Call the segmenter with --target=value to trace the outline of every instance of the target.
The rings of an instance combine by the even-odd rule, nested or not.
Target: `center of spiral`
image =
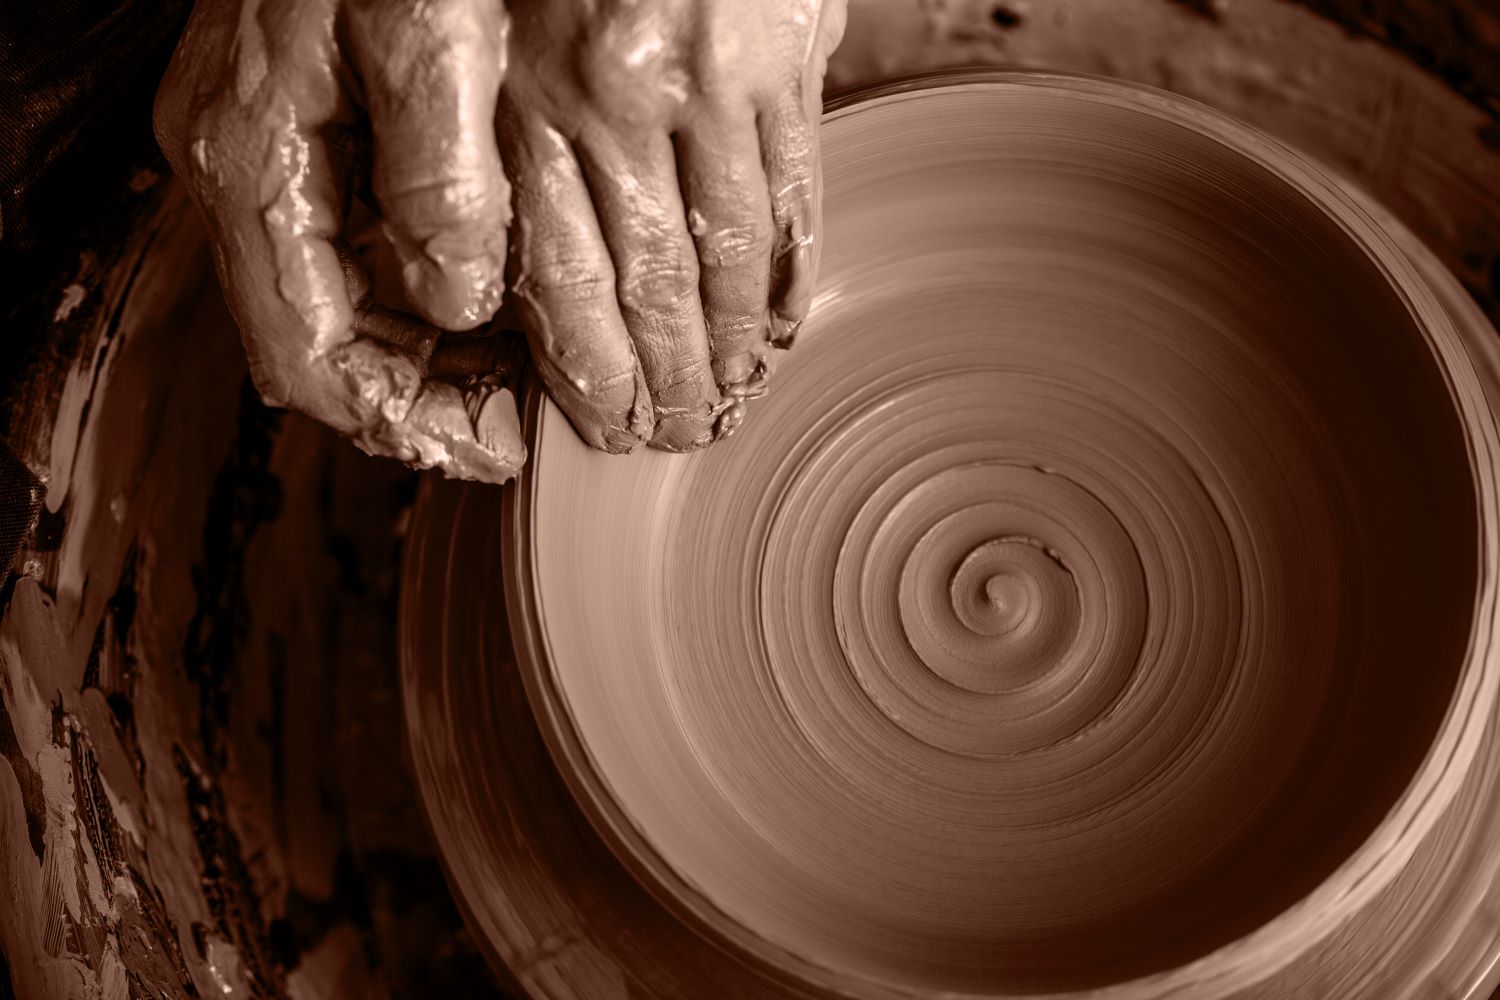
[[[1145,606],[1129,597],[1142,592],[1141,569],[1132,539],[1097,494],[1062,470],[1019,461],[970,461],[942,452],[927,455],[904,476],[887,478],[863,504],[841,539],[834,577],[834,630],[846,663],[867,699],[891,722],[927,745],[984,758],[1030,752],[1070,737],[1099,716],[1122,690],[1138,661]],[[787,551],[796,552],[812,543],[799,538]]]
[[[1018,536],[1007,536],[987,542],[970,551],[954,572],[948,587],[954,615],[970,633],[1001,641],[1003,636],[1017,642],[1040,629],[1049,629],[1049,619],[1066,614],[1067,592],[1073,589],[1067,570],[1036,540]],[[1002,645],[992,651],[1003,659],[1007,651]]]
[[[1052,669],[1070,644],[1079,624],[1077,585],[1067,567],[1038,539],[1022,534],[1004,534],[982,541],[973,538],[944,561],[941,540],[962,541],[966,518],[962,516],[924,539],[907,565],[906,591],[916,598],[905,615],[909,639],[928,669],[956,686],[977,693],[996,694],[1024,686]],[[921,596],[946,583],[946,602]]]
[[[1023,582],[1008,574],[997,574],[984,582],[984,596],[997,620],[1003,623],[1004,630],[1009,631],[1023,621],[1029,606],[1028,596]]]

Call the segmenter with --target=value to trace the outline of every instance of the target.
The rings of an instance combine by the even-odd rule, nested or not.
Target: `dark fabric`
[[[0,5],[0,244],[11,250],[37,245],[55,236],[58,224],[88,208],[89,192],[79,191],[127,147],[137,147],[141,138],[150,138],[150,98],[191,4],[184,0],[16,0]]]
[[[0,438],[31,459],[28,435],[41,384],[51,382],[79,336],[96,324],[97,285],[114,265],[166,171],[151,130],[151,109],[155,90],[191,6],[190,0],[0,0]],[[56,315],[70,283],[88,289],[85,303],[60,323]]]
[[[0,442],[0,586],[8,581],[18,552],[23,542],[32,530],[40,512],[45,493],[43,485],[24,463],[4,444]]]

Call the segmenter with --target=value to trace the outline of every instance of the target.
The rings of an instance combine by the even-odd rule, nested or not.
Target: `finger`
[[[422,375],[423,366],[400,351],[369,337],[358,337],[331,351],[325,363],[312,368],[314,385],[330,400],[341,390],[376,410],[376,415],[344,430],[369,454],[396,457],[417,468],[438,468],[449,477],[501,484],[514,476],[526,458],[514,394],[495,377],[462,387]],[[324,377],[325,368],[333,377]]]
[[[353,59],[362,79],[374,137],[374,190],[412,302],[430,321],[446,329],[468,330],[490,319],[502,297],[510,197],[495,139],[494,125],[497,97],[504,70],[505,14],[501,0],[435,0],[417,5],[404,0],[364,0],[351,6],[348,23]]]
[[[679,186],[672,142],[666,132],[640,136],[627,144],[603,130],[582,138],[578,145],[589,190],[616,273],[616,292],[621,313],[643,371],[656,416],[655,447],[676,451],[700,447],[712,441],[714,421],[722,410],[711,367],[711,355],[699,292],[699,269]]]
[[[773,226],[768,186],[760,158],[760,143],[749,108],[743,116],[718,115],[685,128],[675,136],[680,183],[687,210],[688,227],[696,245],[699,264],[702,307],[709,338],[714,379],[723,395],[738,398],[757,392],[763,382],[767,310],[770,285]]]
[[[405,312],[374,302],[369,278],[351,248],[336,238],[333,243],[352,310],[352,340],[328,352],[327,365],[343,382],[329,386],[321,360],[309,371],[323,400],[336,403],[341,391],[366,401],[379,400],[376,416],[351,427],[340,427],[367,453],[398,458],[420,468],[436,467],[452,478],[501,483],[516,475],[526,456],[514,395],[505,387],[519,373],[520,361],[510,337],[449,335]],[[315,416],[337,426],[337,418],[314,412]]]
[[[506,165],[512,180],[517,218],[512,259],[512,283],[534,362],[551,397],[564,411],[581,437],[591,446],[616,453],[628,452],[652,438],[654,418],[645,379],[615,298],[615,272],[572,149],[566,139],[535,117],[518,112],[508,96],[502,98],[501,134]]]
[[[459,344],[452,352],[441,342],[442,332],[402,312],[368,302],[368,280],[348,253],[334,252],[350,314],[348,330],[323,339],[323,348],[315,338],[290,358],[279,360],[271,350],[285,345],[261,334],[265,318],[241,320],[256,382],[269,401],[284,403],[336,428],[370,454],[393,457],[419,468],[438,468],[450,477],[501,484],[516,475],[526,456],[514,396],[501,382],[514,373],[514,361],[493,349],[481,356]],[[317,259],[320,249],[310,244],[301,252],[304,259]],[[464,387],[447,384],[443,378],[464,378]],[[473,338],[491,345],[498,338]],[[329,300],[343,310],[335,292]]]
[[[770,329],[774,344],[790,348],[809,310],[816,278],[820,248],[817,241],[821,226],[821,184],[816,125],[804,103],[788,96],[760,115],[758,125],[775,229],[771,276]]]

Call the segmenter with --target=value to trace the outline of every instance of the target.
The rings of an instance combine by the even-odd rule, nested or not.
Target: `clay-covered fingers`
[[[675,137],[680,182],[688,223],[699,263],[702,308],[710,345],[714,378],[722,396],[738,399],[757,394],[764,384],[767,343],[767,318],[774,230],[770,196],[753,112],[747,103],[740,114],[727,113],[703,118],[680,130]]]
[[[233,4],[200,5],[193,16],[206,30],[188,32],[158,97],[157,130],[169,159],[187,184],[207,221],[224,295],[240,327],[255,383],[269,402],[297,409],[352,437],[367,450],[467,478],[498,482],[512,477],[524,458],[513,398],[491,382],[465,391],[425,378],[426,353],[436,339],[429,331],[403,328],[389,316],[371,313],[355,300],[365,289],[333,244],[343,225],[347,178],[324,138],[332,128],[347,123],[347,106],[338,85],[331,2],[280,4],[252,21],[253,39]]]
[[[428,320],[447,330],[468,330],[488,320],[501,302],[511,197],[495,139],[496,103],[505,68],[506,14],[502,0],[352,0],[348,7],[348,40],[374,136],[374,188],[389,236],[401,260],[403,278],[410,301]]]
[[[817,260],[818,174],[816,130],[827,51],[838,41],[844,0],[633,0],[629,3],[596,3],[591,0],[508,0],[517,43],[501,100],[502,156],[514,186],[516,283],[539,367],[553,396],[589,443],[617,450],[644,432],[653,446],[677,451],[700,447],[732,431],[744,415],[743,401],[764,388],[773,341],[788,346],[810,307]],[[627,378],[627,349],[633,368],[640,385]]]
[[[710,347],[700,296],[698,258],[679,184],[676,159],[670,136],[665,131],[624,134],[602,129],[581,137],[578,146],[588,190],[615,270],[618,307],[640,363],[653,404],[656,427],[650,444],[663,450],[682,451],[701,447],[713,441],[714,425],[722,409],[713,376]]]
[[[821,248],[818,243],[821,220],[821,182],[816,115],[798,95],[788,94],[760,114],[758,123],[763,161],[770,195],[775,234],[772,255],[770,304],[770,335],[777,347],[790,347],[810,309]]]
[[[616,273],[571,143],[539,117],[520,111],[504,98],[500,127],[506,166],[512,181],[516,220],[512,251],[512,283],[535,365],[552,399],[562,408],[581,437],[591,446],[615,453],[629,452],[652,438],[655,426],[650,394],[616,300]]]

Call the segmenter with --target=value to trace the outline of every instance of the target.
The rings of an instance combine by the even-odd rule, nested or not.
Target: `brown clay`
[[[1016,74],[889,89],[825,122],[827,247],[805,346],[736,442],[688,460],[658,453],[611,461],[589,451],[535,394],[527,416],[535,461],[498,514],[495,492],[432,486],[416,517],[403,614],[408,712],[418,776],[458,888],[479,931],[538,996],[701,996],[706,982],[738,995],[1302,996],[1330,977],[1380,974],[1350,956],[1382,954],[1383,917],[1433,889],[1397,891],[1434,836],[1471,843],[1476,783],[1493,780],[1484,721],[1495,695],[1496,443],[1492,333],[1427,257],[1410,262],[1363,205],[1285,149],[1202,108],[1118,83]],[[1429,916],[1431,934],[1473,916],[1458,906]]]

